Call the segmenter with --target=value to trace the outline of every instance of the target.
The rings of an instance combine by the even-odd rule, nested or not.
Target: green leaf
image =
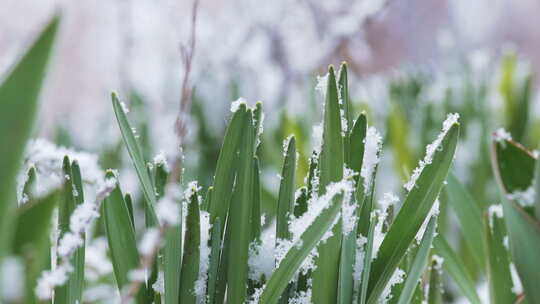
[[[433,261],[431,265],[430,277],[428,293],[428,304],[443,304],[442,293],[442,285],[441,287],[442,271],[438,267],[436,261]]]
[[[154,207],[156,200],[155,190],[153,186],[152,180],[147,170],[145,161],[139,144],[135,136],[134,131],[128,119],[116,94],[112,92],[112,101],[113,107],[121,133],[125,144],[134,166],[145,198],[144,202],[150,216],[154,223],[158,222]]]
[[[512,193],[518,191],[526,191],[531,185],[534,175],[535,160],[531,152],[521,145],[511,140],[502,139],[501,141],[494,140],[492,150],[492,163],[496,177],[503,190],[507,193]]]
[[[368,291],[368,287],[370,279],[371,268],[372,264],[373,245],[374,239],[374,229],[376,225],[375,218],[370,217],[371,211],[367,217],[359,218],[365,222],[368,222],[367,229],[365,233],[367,240],[365,246],[365,251],[363,264],[363,268],[361,276],[361,281],[358,304],[365,304],[367,299]],[[373,207],[373,203],[369,203],[369,208]]]
[[[208,281],[207,291],[208,297],[208,303],[215,303],[214,301],[216,293],[216,287],[218,276],[218,270],[220,253],[221,245],[221,222],[220,224],[221,219],[217,218],[215,222],[215,226],[213,225],[211,229],[211,248],[209,260]]]
[[[408,304],[412,300],[417,286],[423,272],[427,265],[428,261],[429,253],[435,233],[436,227],[437,217],[432,217],[429,222],[426,229],[421,241],[417,252],[412,265],[407,274],[407,277],[404,283],[404,285],[399,298],[398,304]]]
[[[251,219],[252,221],[252,226],[251,230],[252,234],[250,243],[255,242],[259,242],[261,238],[261,190],[259,165],[259,161],[256,156],[254,160],[253,173],[253,203]]]
[[[80,173],[78,169],[78,165],[74,162],[77,167],[76,174],[72,169],[68,156],[65,156],[63,162],[64,185],[63,186],[63,200],[60,201],[58,216],[58,225],[60,234],[60,238],[66,233],[70,231],[70,219],[73,212],[82,201],[84,200],[78,197],[83,195]],[[62,304],[63,303],[72,303],[81,302],[84,280],[85,245],[84,234],[83,237],[83,245],[76,249],[70,262],[73,267],[73,271],[69,275],[67,282],[63,285],[56,288],[54,294],[54,303]],[[75,183],[78,184],[76,188]]]
[[[289,140],[286,148],[285,157],[282,170],[277,206],[276,221],[276,241],[279,239],[290,239],[291,234],[288,228],[289,216],[294,212],[294,204],[295,180],[296,158],[296,150],[295,139],[293,135]]]
[[[341,97],[341,101],[340,105],[344,113],[344,117],[347,121],[347,134],[353,127],[353,123],[352,118],[353,120],[352,106],[349,95],[347,69],[348,71],[347,65],[344,61],[340,66],[338,81],[338,85],[339,95]]]
[[[469,272],[465,268],[464,263],[454,251],[443,236],[438,236],[434,239],[433,243],[436,253],[444,259],[443,268],[446,273],[454,280],[463,294],[472,304],[480,304],[480,299],[477,294],[475,285]]]
[[[347,151],[347,156],[345,159],[346,166],[355,172],[360,173],[362,165],[365,146],[365,140],[367,129],[367,121],[365,113],[361,113],[356,120],[352,129],[349,135],[349,145]],[[358,182],[359,176],[355,176],[355,180]]]
[[[60,197],[60,191],[56,191],[43,198],[37,199],[33,199],[20,207],[17,211],[14,225],[14,236],[12,246],[12,252],[16,255],[22,257],[25,263],[25,303],[35,303],[34,289],[38,278],[42,271],[47,268],[50,258],[50,243],[49,238],[51,227],[53,211],[55,208]]]
[[[503,219],[494,214],[489,214],[484,222],[486,237],[487,269],[487,274],[489,286],[490,303],[496,304],[501,303],[514,303],[517,297],[513,294],[511,289],[513,285],[510,269],[510,262],[509,255],[505,246],[505,241],[506,233]]]
[[[195,283],[198,279],[199,275],[200,253],[200,217],[198,193],[194,191],[189,200],[188,211],[186,218],[186,229],[182,263],[182,268],[180,282],[180,303],[191,304],[196,302],[195,287]]]
[[[255,133],[250,110],[247,116],[242,135],[243,139],[240,149],[238,168],[238,174],[229,213],[230,225],[230,243],[228,261],[228,266],[230,270],[227,277],[227,303],[243,303],[246,297],[248,272],[248,262],[249,244],[251,240],[251,219],[253,200],[254,147]]]
[[[457,216],[460,222],[465,242],[470,249],[476,262],[482,269],[485,264],[485,252],[484,245],[482,212],[479,205],[465,187],[451,174],[449,174],[444,191],[447,195],[449,202]]]
[[[322,192],[330,183],[340,181],[343,176],[344,154],[344,146],[343,142],[339,100],[334,70],[330,65],[328,74],[326,98],[324,116],[322,145],[319,163],[320,181],[320,185],[319,192]],[[341,240],[341,223],[333,227],[333,236],[331,237],[318,247],[318,256],[315,261],[317,267],[313,272],[313,279],[312,298],[316,304],[335,303],[337,296],[337,292],[340,252],[335,248],[340,248]]]
[[[22,57],[13,67],[0,85],[0,156],[0,211],[0,262],[8,249],[7,247],[10,243],[14,227],[13,223],[17,205],[15,193],[16,177],[23,158],[26,143],[31,134],[37,108],[39,95],[60,20],[59,16],[55,16],[49,23]]]
[[[297,271],[304,260],[321,239],[325,233],[329,230],[339,214],[343,201],[341,195],[336,195],[331,200],[327,208],[323,210],[301,235],[299,240],[293,244],[277,268],[272,274],[263,291],[259,300],[259,304],[275,304],[285,289],[288,283]]]
[[[511,252],[515,266],[521,280],[526,298],[528,303],[540,303],[540,290],[537,286],[540,281],[540,263],[538,263],[538,254],[540,251],[540,223],[528,214],[519,206],[515,202],[509,201],[502,195],[502,202],[507,231],[509,235],[510,247]]]
[[[232,119],[227,128],[215,171],[213,190],[209,207],[210,223],[213,224],[216,218],[226,219],[232,195],[234,180],[237,168],[237,157],[238,147],[241,143],[243,132],[243,128],[245,128],[247,114],[245,104],[241,104],[237,111],[233,115]],[[225,219],[221,223],[222,226],[220,230],[224,232]]]
[[[179,208],[179,215],[180,222],[175,226],[169,227],[165,235],[165,243],[163,251],[163,265],[164,287],[163,304],[174,304],[178,302],[180,291],[181,264],[182,258],[182,218],[183,220],[182,212],[182,208]]]
[[[117,183],[114,189],[108,197],[103,201],[102,212],[104,220],[105,229],[108,241],[114,273],[119,290],[126,286],[130,283],[128,276],[129,271],[137,268],[139,264],[139,256],[136,243],[135,234],[128,209],[125,202],[118,183]],[[107,177],[113,177],[114,173],[108,170]]]
[[[368,289],[368,303],[374,303],[377,301],[405,253],[415,237],[426,217],[429,213],[441,189],[446,178],[455,153],[459,132],[459,123],[454,123],[449,129],[442,140],[439,146],[434,153],[431,164],[427,164],[423,169],[418,178],[416,183],[408,194],[399,212],[384,239],[379,250],[377,257],[373,263],[370,276],[371,278]]]

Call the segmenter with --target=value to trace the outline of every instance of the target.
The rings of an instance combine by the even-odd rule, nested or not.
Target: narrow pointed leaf
[[[509,254],[505,245],[505,240],[506,232],[503,219],[494,214],[489,214],[484,222],[486,237],[487,269],[487,273],[489,288],[490,303],[494,304],[513,303],[516,301],[516,296],[512,292],[513,283],[511,278]]]
[[[375,303],[381,294],[408,248],[414,239],[422,224],[429,213],[441,189],[446,178],[455,153],[459,132],[459,124],[455,123],[448,128],[448,130],[441,142],[439,147],[434,152],[432,162],[424,167],[415,184],[407,196],[404,203],[384,239],[379,250],[377,257],[373,263],[371,271],[371,277],[368,290],[368,303]]]
[[[156,201],[155,189],[154,189],[152,180],[147,170],[146,163],[143,156],[141,148],[135,136],[134,131],[128,119],[116,94],[112,93],[112,104],[123,139],[134,166],[145,198],[145,207],[148,211],[152,219],[157,223],[157,219],[154,208]]]
[[[515,266],[522,283],[526,299],[528,303],[540,303],[540,289],[538,288],[540,280],[540,263],[538,263],[538,254],[540,251],[540,223],[527,213],[517,204],[502,197],[504,215],[510,243],[511,252]]]
[[[230,234],[229,270],[227,278],[227,303],[244,303],[247,294],[248,262],[249,245],[251,238],[251,222],[250,217],[252,213],[253,200],[254,146],[255,135],[252,122],[251,111],[248,111],[247,119],[244,125],[243,132],[243,140],[240,147],[238,175],[230,208]]]
[[[16,178],[22,159],[26,143],[31,134],[37,108],[39,95],[46,71],[47,65],[52,49],[60,19],[57,15],[49,23],[26,52],[2,80],[0,84],[0,156],[0,205],[0,262],[8,247],[14,227],[13,222],[16,206],[15,186]]]
[[[200,214],[198,196],[196,192],[189,198],[188,211],[186,218],[186,229],[181,272],[180,287],[180,303],[191,304],[196,304],[195,285],[199,275],[200,251]]]
[[[328,184],[339,181],[343,178],[344,151],[339,100],[334,70],[331,65],[328,74],[326,97],[324,114],[322,147],[319,161],[320,183],[319,192],[325,189]],[[319,254],[315,262],[317,267],[313,272],[313,294],[312,298],[315,304],[335,303],[337,296],[337,292],[340,252],[335,248],[340,248],[341,240],[341,222],[339,224],[333,227],[333,236],[319,246],[318,251]]]
[[[130,283],[128,276],[129,271],[137,268],[139,264],[139,256],[136,243],[135,234],[131,221],[130,215],[122,194],[118,184],[108,197],[104,200],[102,208],[104,223],[110,250],[114,273],[119,290]],[[110,170],[107,174],[109,176],[115,176]]]
[[[285,289],[287,285],[299,268],[303,261],[317,244],[323,236],[331,227],[336,218],[339,214],[342,204],[342,198],[338,195],[331,200],[328,207],[321,212],[311,224],[306,229],[302,234],[299,239],[288,251],[276,270],[273,273],[266,285],[259,300],[259,304],[275,304]]]
[[[296,158],[296,151],[295,138],[291,137],[288,143],[286,150],[284,162],[282,170],[277,207],[276,220],[276,239],[290,239],[290,232],[288,229],[289,216],[293,213],[294,204],[295,180]]]

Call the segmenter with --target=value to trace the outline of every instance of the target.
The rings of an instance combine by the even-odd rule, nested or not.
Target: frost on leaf
[[[231,103],[230,110],[230,111],[234,113],[235,112],[239,109],[241,104],[246,104],[246,100],[242,97],[239,98]]]
[[[506,141],[511,140],[512,140],[511,134],[506,130],[503,128],[498,128],[493,134],[493,138],[496,142],[503,143]]]
[[[443,127],[442,131],[434,141],[426,147],[426,152],[423,160],[420,160],[418,166],[414,170],[408,182],[403,186],[408,190],[406,191],[411,191],[416,184],[416,182],[425,166],[431,164],[433,159],[434,154],[439,148],[442,141],[452,126],[457,123],[460,115],[456,113],[452,113],[448,114],[446,119],[443,123]]]
[[[521,191],[518,190],[511,193],[507,194],[507,199],[518,202],[521,206],[530,206],[534,205],[536,192],[533,186],[533,184],[526,189],[527,190]]]
[[[380,158],[380,154],[382,146],[382,138],[379,132],[373,127],[369,127],[366,134],[366,138],[364,139],[365,147],[363,160],[360,174],[363,179],[364,183],[364,190],[366,194],[370,191],[370,185],[371,185],[375,168],[379,162]]]

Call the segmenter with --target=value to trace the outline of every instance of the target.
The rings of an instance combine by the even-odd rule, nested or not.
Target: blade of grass
[[[186,229],[182,263],[180,283],[180,303],[191,304],[196,304],[195,283],[198,279],[199,274],[200,254],[200,215],[198,194],[195,190],[189,199],[188,210],[186,218]]]
[[[507,200],[503,195],[502,200],[505,221],[510,243],[510,251],[512,255],[515,266],[521,280],[526,299],[528,303],[540,303],[540,290],[537,285],[540,281],[540,263],[538,263],[538,254],[540,251],[540,223],[527,213],[518,205],[514,202]]]
[[[428,304],[443,304],[441,282],[442,273],[438,266],[436,261],[433,261],[431,265],[430,276],[429,286],[428,293]]]
[[[237,153],[243,134],[242,130],[245,126],[247,114],[245,104],[241,104],[237,111],[233,115],[232,119],[227,128],[221,150],[219,156],[215,172],[213,187],[213,192],[209,206],[210,222],[213,224],[216,218],[226,219],[232,195],[234,179],[236,173],[237,163]],[[222,234],[225,230],[225,220],[222,220],[221,228]]]
[[[115,188],[108,197],[103,201],[102,212],[104,220],[105,229],[108,241],[114,273],[119,290],[122,291],[122,288],[130,284],[128,275],[129,271],[138,267],[139,263],[139,255],[136,244],[135,233],[128,210],[118,183]],[[106,177],[114,177],[113,171],[108,171]]]
[[[250,217],[252,213],[253,199],[254,147],[255,133],[253,129],[251,110],[249,110],[243,130],[243,140],[240,149],[238,175],[229,213],[230,219],[231,236],[229,249],[230,251],[228,264],[229,270],[227,278],[227,303],[243,303],[246,297],[248,272],[248,261],[249,245],[251,237],[251,222]]]
[[[220,253],[221,245],[221,219],[217,218],[215,222],[215,227],[213,224],[211,232],[211,248],[209,265],[208,278],[208,286],[207,290],[208,298],[208,303],[211,304],[215,303],[216,287],[217,280],[218,276],[218,270]]]
[[[430,211],[441,189],[446,178],[455,153],[459,132],[459,123],[453,123],[449,128],[436,151],[434,151],[432,162],[424,167],[415,184],[408,194],[399,212],[391,226],[382,243],[377,256],[373,263],[370,276],[371,278],[368,289],[368,303],[375,303],[381,294],[408,248],[414,239],[420,228]]]
[[[405,304],[409,303],[413,299],[414,293],[423,272],[428,262],[429,252],[431,248],[433,240],[435,234],[437,218],[436,217],[432,217],[429,222],[425,232],[420,243],[419,248],[417,252],[412,265],[409,271],[399,298],[398,304]]]
[[[319,163],[320,181],[319,193],[331,183],[340,181],[343,177],[344,151],[339,101],[334,70],[330,65],[328,74],[326,98],[324,114],[322,146]],[[333,236],[331,237],[318,247],[318,256],[315,261],[317,267],[313,272],[312,280],[313,278],[312,298],[315,304],[335,303],[337,296],[337,292],[340,251],[335,248],[340,248],[341,240],[341,222],[339,224],[333,227]]]
[[[505,246],[504,241],[506,233],[503,219],[494,214],[488,214],[484,223],[484,229],[486,237],[487,269],[487,273],[489,288],[490,303],[496,304],[499,303],[514,303],[516,298],[511,289],[513,285],[510,270],[510,264],[509,255]]]
[[[152,179],[148,173],[145,161],[139,144],[135,136],[134,131],[123,109],[120,101],[115,93],[112,93],[112,103],[116,118],[125,144],[137,174],[145,198],[144,203],[147,210],[153,221],[156,223],[158,222],[154,207],[156,200],[155,190],[153,186]]]
[[[289,217],[293,213],[294,205],[295,180],[296,158],[296,150],[295,139],[293,135],[290,139],[287,144],[282,171],[277,205],[276,222],[276,239],[290,239],[290,232],[288,227]]]
[[[327,208],[323,210],[301,235],[299,240],[290,248],[281,262],[272,274],[261,295],[259,301],[260,304],[275,304],[285,289],[288,283],[297,271],[304,260],[321,239],[325,233],[329,230],[339,214],[343,201],[342,196],[338,195],[331,199]]]
[[[31,134],[38,103],[39,95],[56,35],[60,20],[60,16],[55,16],[48,24],[10,72],[0,85],[0,156],[0,202],[0,263],[10,244],[14,227],[13,223],[17,206],[15,192],[16,178],[22,159],[26,143]]]
[[[70,231],[70,218],[77,205],[81,204],[83,200],[79,196],[83,195],[81,182],[80,171],[77,170],[77,176],[75,178],[69,158],[65,156],[63,162],[64,185],[63,186],[63,198],[60,202],[58,216],[58,225],[60,237]],[[82,298],[83,285],[84,281],[85,241],[83,235],[83,245],[76,250],[70,262],[73,267],[73,271],[69,275],[67,282],[63,285],[56,288],[54,294],[54,303],[62,304],[65,303],[74,303],[81,302]],[[77,181],[78,187],[74,186]]]

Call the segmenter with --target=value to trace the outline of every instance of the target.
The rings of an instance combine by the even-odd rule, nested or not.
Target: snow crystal
[[[160,241],[160,233],[158,228],[153,227],[146,230],[140,242],[138,247],[139,251],[143,256],[147,256],[152,254],[158,245]]]
[[[38,298],[42,300],[51,299],[53,291],[56,286],[60,286],[64,284],[67,280],[68,276],[67,271],[68,273],[68,268],[64,267],[58,267],[51,271],[44,271],[38,280],[37,285],[35,289],[35,292]]]
[[[440,272],[443,262],[444,264],[444,258],[438,255],[434,254],[433,256],[432,254],[432,259],[435,263],[434,264],[435,269],[439,270]]]
[[[251,243],[249,249],[249,256],[248,260],[249,268],[249,279],[256,281],[260,281],[263,276],[267,279],[270,277],[274,268],[274,249],[276,241],[275,240],[275,230],[271,227],[264,230],[261,235],[261,241]]]
[[[342,210],[342,233],[344,236],[349,234],[354,231],[357,226],[358,217],[356,213],[356,202],[352,200],[352,191],[345,191],[343,199]]]
[[[499,218],[503,218],[503,209],[502,205],[498,204],[493,205],[489,206],[488,210],[489,224],[490,228],[494,229],[493,228],[493,217],[496,216]]]
[[[17,196],[21,204],[27,199],[23,194],[23,188],[28,176],[27,171],[34,166],[38,182],[36,185],[35,193],[31,193],[36,197],[43,197],[55,189],[57,189],[63,184],[65,177],[62,167],[64,157],[67,155],[72,160],[76,160],[84,173],[82,176],[82,180],[85,184],[98,189],[101,185],[104,179],[104,174],[98,163],[98,155],[77,151],[56,145],[44,139],[36,139],[28,142],[25,153],[24,162],[17,179]]]
[[[382,138],[379,132],[373,127],[369,127],[367,131],[365,141],[364,139],[365,147],[362,166],[360,174],[363,179],[364,183],[364,192],[367,194],[370,190],[370,186],[372,182],[373,174],[376,166],[379,162],[380,158],[380,153],[382,146]]]
[[[434,141],[426,147],[426,152],[423,160],[420,160],[418,166],[414,170],[408,182],[404,186],[408,192],[412,190],[424,167],[432,163],[433,157],[435,152],[439,147],[442,141],[452,126],[457,123],[460,115],[456,113],[448,114],[446,119],[443,123],[443,127],[442,131]]]
[[[364,261],[365,251],[364,247],[367,242],[367,238],[361,235],[356,239],[356,249],[355,262],[353,274],[353,278],[356,283],[357,281],[357,284],[361,283],[361,278],[364,266]]]
[[[210,252],[211,248],[209,247],[210,235],[211,226],[209,218],[209,213],[205,211],[200,211],[200,251],[199,274],[198,279],[195,283],[194,291],[198,298],[200,303],[204,303],[207,288],[206,284],[208,275]]]
[[[532,206],[535,202],[535,197],[536,193],[534,188],[532,184],[530,187],[523,191],[515,191],[511,193],[507,194],[507,198],[510,200],[518,202],[521,206]]]
[[[156,281],[152,285],[153,290],[157,293],[161,294],[162,296],[164,293],[164,275],[163,271],[159,271],[158,274]]]
[[[509,240],[508,236],[505,236],[503,239],[503,244],[506,249],[509,249]]]
[[[126,104],[122,101],[120,101],[120,104],[122,109],[125,114],[128,114],[130,112],[129,109]]]
[[[513,284],[512,288],[512,292],[517,295],[521,294],[523,291],[522,283],[514,264],[515,263],[511,263],[510,266],[511,277],[512,279]]]
[[[385,234],[383,231],[383,226],[385,221],[388,214],[387,214],[386,210],[378,210],[376,209],[371,212],[370,216],[372,224],[375,220],[375,225],[373,233],[373,237],[372,260],[376,259],[380,246],[381,246],[385,236]]]
[[[315,87],[315,90],[324,98],[326,94],[326,91],[328,83],[328,73],[324,74],[326,75],[321,76],[317,76],[317,83]]]
[[[234,113],[235,112],[238,110],[241,104],[246,104],[246,100],[242,97],[239,98],[231,103],[230,110],[230,111]]]
[[[72,233],[70,232],[66,232],[62,237],[59,242],[59,244],[57,250],[58,255],[62,257],[68,256],[73,251],[77,248],[83,245],[83,240],[81,236],[82,235]]]
[[[387,210],[390,206],[394,206],[399,202],[399,198],[394,194],[390,192],[387,192],[383,194],[383,198],[378,201],[378,203],[381,209],[383,210]]]
[[[493,138],[496,142],[503,143],[506,141],[511,140],[512,140],[511,134],[503,128],[498,128],[493,134]]]
[[[189,182],[186,189],[184,193],[184,199],[189,202],[192,196],[194,195],[201,190],[201,187],[198,186],[198,182],[196,181],[192,181],[190,182]]]
[[[161,152],[156,155],[155,155],[153,159],[153,163],[156,165],[162,165],[166,172],[169,172],[169,168],[166,155],[165,154],[163,151],[159,151]]]
[[[390,300],[393,296],[390,294],[392,286],[402,283],[406,274],[402,269],[399,268],[398,267],[392,275],[383,292],[380,299],[384,299],[386,301]]]

